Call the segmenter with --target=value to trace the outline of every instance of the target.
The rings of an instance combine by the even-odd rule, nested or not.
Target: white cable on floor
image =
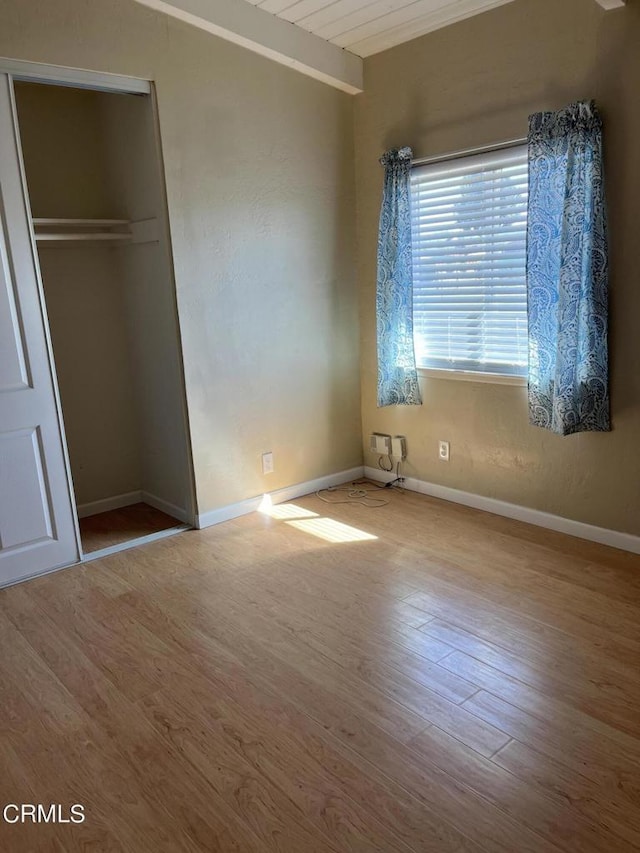
[[[316,496],[325,503],[334,504],[358,504],[368,508],[378,508],[390,504],[390,498],[373,497],[369,494],[386,489],[400,488],[402,490],[402,485],[404,478],[400,476],[400,461],[396,467],[396,479],[388,483],[379,485],[373,484],[366,480],[355,481],[349,485],[337,486],[332,486],[316,491]],[[326,497],[321,493],[338,493],[341,492],[345,493],[347,497],[333,499]]]

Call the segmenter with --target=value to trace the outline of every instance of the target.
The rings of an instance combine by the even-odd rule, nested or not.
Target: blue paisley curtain
[[[412,152],[409,147],[387,151],[379,161],[385,168],[382,204],[380,216],[377,261],[377,298],[378,406],[398,404],[422,405],[416,369],[413,335],[413,297],[410,208],[410,173]]]
[[[538,113],[529,118],[529,201],[527,247],[527,271],[529,346],[529,414],[531,423],[562,435],[586,431],[605,431],[610,430],[607,345],[608,269],[607,232],[603,180],[601,119],[593,102],[578,102],[557,113]]]

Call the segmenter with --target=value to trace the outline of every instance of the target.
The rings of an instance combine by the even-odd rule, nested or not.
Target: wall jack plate
[[[394,460],[399,461],[405,460],[407,455],[406,442],[406,438],[403,436],[394,436],[391,440],[391,455]]]
[[[383,456],[391,455],[392,449],[391,445],[392,441],[391,436],[387,434],[375,433],[370,435],[370,451],[378,455]]]

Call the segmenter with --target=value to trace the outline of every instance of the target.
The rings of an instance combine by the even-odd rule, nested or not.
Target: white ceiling
[[[361,57],[365,57],[452,23],[512,1],[508,0],[242,0],[316,35]]]

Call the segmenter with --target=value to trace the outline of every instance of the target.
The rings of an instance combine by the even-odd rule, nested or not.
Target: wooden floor
[[[313,496],[274,509],[274,517],[254,514],[202,531],[190,532],[0,591],[0,799],[2,803],[83,804],[87,817],[82,825],[0,825],[0,851],[31,851],[215,851],[305,853],[428,851],[435,853],[632,852],[640,847],[640,557],[417,495],[393,493],[388,507],[329,506]]]
[[[79,519],[79,523],[83,553],[89,553],[178,526],[182,522],[144,503],[138,503],[124,507]]]

